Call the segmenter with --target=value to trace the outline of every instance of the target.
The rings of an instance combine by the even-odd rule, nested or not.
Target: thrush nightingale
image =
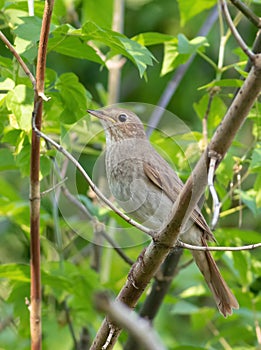
[[[147,138],[142,123],[135,113],[121,108],[103,108],[105,109],[87,111],[100,119],[106,134],[106,154],[105,159],[107,176],[110,190],[118,203],[128,215],[144,225],[155,230],[160,230],[167,224],[174,203],[183,186],[182,182],[171,167],[153,147]],[[223,279],[215,262],[209,251],[200,251],[192,250],[193,257],[204,277],[213,295],[219,311],[225,316],[232,314],[232,309],[239,307],[238,302]],[[179,237],[183,242],[195,245],[207,246],[206,240],[215,240],[213,235],[198,207],[195,207],[188,224],[183,229]]]

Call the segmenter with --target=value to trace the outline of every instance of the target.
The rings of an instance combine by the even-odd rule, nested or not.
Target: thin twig
[[[41,137],[47,141],[72,162],[80,172],[89,184],[91,188],[98,197],[103,200],[104,203],[108,205],[111,209],[121,217],[127,222],[142,231],[150,236],[153,236],[153,231],[142,225],[138,223],[134,220],[130,218],[125,214],[120,211],[113,203],[108,200],[93,182],[91,179],[77,160],[67,151],[64,148],[49,137],[38,129],[35,124],[35,120],[33,117],[33,129],[37,135]]]
[[[217,337],[219,342],[223,348],[225,350],[232,350],[231,346],[229,344],[224,337],[220,336],[220,333],[213,323],[210,321],[207,326],[208,326],[208,327],[215,337]]]
[[[79,349],[78,348],[78,345],[77,340],[74,329],[71,319],[70,314],[70,310],[68,306],[66,301],[64,301],[63,304],[65,312],[67,324],[68,324],[69,328],[73,341],[75,350]]]
[[[69,160],[66,156],[66,160],[63,164],[63,168],[61,172],[59,169],[57,163],[54,158],[52,158],[57,174],[61,181],[50,189],[42,193],[42,195],[48,193],[53,190],[57,187],[60,187],[65,197],[75,206],[86,216],[87,220],[91,221],[94,228],[94,237],[98,233],[107,241],[116,252],[127,264],[131,265],[134,263],[117,245],[111,237],[106,233],[104,229],[104,225],[100,222],[99,222],[97,218],[93,216],[83,203],[74,196],[68,189],[64,183],[66,179],[62,179],[65,175]],[[46,139],[46,145],[47,143],[49,150],[50,148],[49,143]],[[59,194],[57,196],[59,199]]]
[[[32,83],[34,90],[36,90],[36,80],[32,73],[31,73],[29,69],[21,57],[17,52],[13,46],[2,32],[1,30],[0,33],[0,38],[8,48],[10,51],[14,56],[15,57],[22,68],[27,76],[28,76]]]
[[[238,183],[234,184],[233,185],[222,199],[222,201],[220,205],[222,207],[227,199],[228,198],[231,196],[235,189],[239,187],[239,183],[237,182]],[[249,171],[248,172],[247,170],[241,178],[241,185],[248,176],[249,175]]]
[[[249,49],[239,33],[236,28],[231,18],[227,5],[226,0],[220,0],[222,10],[225,17],[228,25],[233,35],[238,43],[240,47],[252,61],[254,60],[255,56],[255,54]]]
[[[111,237],[107,234],[103,228],[104,225],[97,221],[97,218],[93,217],[86,207],[76,198],[70,192],[67,187],[63,185],[62,190],[64,194],[67,198],[70,201],[77,207],[78,207],[87,218],[87,219],[91,221],[95,227],[98,225],[103,227],[99,230],[99,232],[111,246],[116,252],[127,264],[131,265],[134,263],[117,245]]]
[[[134,264],[134,261],[127,256],[123,251],[123,250],[119,248],[110,236],[103,230],[100,232],[102,236],[106,239],[106,241],[110,243],[110,244],[113,248],[124,261],[131,266]]]
[[[218,247],[200,246],[196,246],[192,245],[179,241],[178,243],[177,241],[177,246],[191,250],[204,251],[235,251],[252,250],[261,247],[261,243],[258,243],[244,246],[234,247],[226,247],[222,246]]]
[[[52,187],[46,190],[41,192],[41,197],[43,197],[47,195],[51,192],[52,192],[56,189],[61,186],[66,182],[68,178],[67,177],[61,180],[61,181],[57,183]]]
[[[256,27],[261,28],[261,22],[260,17],[257,16],[246,4],[239,0],[230,0],[237,9],[242,12],[245,16],[247,18],[253,23]]]

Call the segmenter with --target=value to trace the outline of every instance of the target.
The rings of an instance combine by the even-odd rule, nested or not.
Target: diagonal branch
[[[261,55],[254,56],[254,64],[248,77],[237,95],[233,101],[224,118],[214,135],[208,147],[201,157],[190,177],[184,187],[173,207],[172,218],[164,230],[151,243],[135,264],[132,269],[125,284],[119,294],[117,299],[131,308],[134,308],[146,287],[157,271],[169,252],[176,243],[178,239],[180,230],[182,226],[190,216],[205,188],[207,184],[207,171],[209,163],[209,153],[216,154],[220,160],[224,157],[234,138],[236,133],[246,118],[261,89]],[[106,342],[112,328],[114,331],[106,348],[107,350],[112,349],[117,340],[121,330],[114,328],[106,318],[102,324],[90,349],[95,350],[101,349]]]
[[[230,0],[233,5],[238,8],[238,10],[242,12],[256,27],[261,28],[261,21],[260,17],[259,17],[244,3],[240,0]]]
[[[17,52],[13,46],[2,32],[1,30],[0,32],[0,38],[8,48],[9,50],[14,56],[15,57],[22,68],[27,76],[28,76],[32,83],[34,90],[36,90],[36,82],[35,78],[25,63],[21,57]]]
[[[226,19],[228,25],[234,37],[238,43],[240,47],[245,53],[249,58],[249,59],[253,61],[255,57],[255,54],[249,49],[239,33],[236,28],[231,18],[227,5],[226,0],[220,0],[221,7],[224,15]]]

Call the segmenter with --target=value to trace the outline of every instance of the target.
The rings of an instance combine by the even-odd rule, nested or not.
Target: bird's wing
[[[144,172],[150,181],[151,181],[165,193],[174,203],[176,200],[184,185],[175,172],[171,168],[161,169],[157,169],[153,166],[148,163],[149,162],[144,162],[143,166]],[[205,220],[198,207],[196,207],[193,211],[191,215],[192,220],[203,230],[205,234],[205,238],[209,240],[215,240],[215,239],[210,229]]]

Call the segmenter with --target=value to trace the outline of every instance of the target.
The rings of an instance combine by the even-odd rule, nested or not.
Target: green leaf
[[[7,107],[14,115],[18,124],[19,128],[25,131],[29,131],[31,128],[31,120],[33,108],[33,104],[34,94],[33,90],[24,85],[17,85],[13,90],[9,91],[6,97],[6,103]]]
[[[9,68],[9,70],[12,65],[12,60],[10,58],[2,57],[0,55],[0,67]]]
[[[210,107],[210,109],[207,116],[208,126],[207,124],[209,132],[212,134],[214,128],[218,126],[218,125],[222,119],[226,112],[227,108],[224,102],[219,96],[215,95],[212,100]],[[208,94],[203,95],[203,96],[198,103],[193,104],[193,107],[197,114],[200,119],[202,120],[205,116],[208,110],[209,106],[209,98],[210,98],[209,94]]]
[[[108,29],[112,27],[112,23],[113,11],[114,2],[111,0],[96,0],[94,1],[87,1],[89,2],[83,1],[82,4],[82,22],[91,21],[95,22],[98,25]]]
[[[23,22],[21,23],[15,27],[14,32],[16,35],[25,40],[32,42],[37,42],[39,39],[41,30],[42,20],[39,18],[35,16],[23,16],[19,19]]]
[[[185,0],[178,0],[179,7],[180,11],[181,21],[181,25],[184,26],[188,20],[189,20],[198,14],[216,5],[216,0],[189,0],[183,1]]]
[[[1,148],[0,151],[0,171],[7,170],[12,170],[16,168],[16,167],[13,155],[10,149],[5,148]],[[0,186],[0,188],[4,188],[2,187]]]
[[[99,42],[109,47],[111,51],[108,56],[108,59],[115,55],[120,54],[130,59],[137,67],[139,71],[141,77],[142,77],[147,66],[147,65],[151,65],[154,58],[150,51],[145,47],[141,45],[137,42],[128,38],[122,34],[115,32],[111,30],[107,30],[98,26],[94,23],[90,22],[86,22],[83,26],[81,30],[76,30],[71,33],[73,35],[81,35],[83,39],[87,41],[92,40]]]
[[[15,264],[3,264],[1,265],[0,266],[0,278],[3,278],[15,281],[30,282],[30,267],[29,265]]]
[[[45,85],[47,90],[51,88],[53,86],[54,86],[57,79],[57,72],[49,68],[46,68],[45,77]]]
[[[178,37],[178,52],[181,54],[188,54],[190,55],[194,53],[200,48],[205,46],[209,46],[207,39],[204,37],[198,36],[200,37],[195,37],[195,38],[189,41],[184,34],[179,34]]]
[[[250,170],[253,172],[260,172],[261,168],[261,143],[257,143],[257,144],[253,151],[250,164]]]
[[[0,197],[3,197],[9,201],[20,201],[21,199],[21,198],[15,187],[6,180],[4,178],[0,177],[0,181],[1,195]],[[0,160],[1,158],[2,154],[1,156],[0,154]]]
[[[70,56],[90,60],[104,65],[104,62],[92,47],[88,46],[87,42],[91,40],[94,41],[99,42],[109,47],[111,50],[109,57],[119,54],[123,55],[131,60],[137,67],[141,77],[144,73],[147,65],[152,65],[153,56],[148,49],[137,42],[133,40],[129,39],[125,36],[119,33],[99,27],[95,23],[88,21],[83,25],[81,29],[74,30],[70,25],[63,25],[59,27],[52,33],[53,37],[49,39],[48,50],[51,51],[55,51]]]
[[[118,37],[119,41],[121,42],[123,46],[126,51],[127,52],[122,54],[128,57],[137,67],[141,78],[143,76],[147,66],[152,66],[153,55],[147,49],[147,48],[139,44],[139,43],[125,37]]]
[[[28,136],[24,135],[25,137],[24,136],[21,140],[21,148],[17,151],[19,152],[16,157],[16,163],[23,177],[31,175],[30,174],[30,161],[31,145],[29,141]]]
[[[261,174],[260,171],[256,178],[254,186],[254,190],[256,191],[256,202],[257,208],[260,208],[261,206]]]
[[[216,310],[213,308],[209,308],[203,307],[198,310],[198,312],[194,312],[191,316],[191,320],[192,322],[193,328],[197,331],[204,329],[208,326],[210,320],[213,319],[214,314],[215,316]]]
[[[191,303],[184,301],[180,301],[175,304],[171,311],[172,314],[187,315],[193,314],[193,313],[198,311],[198,307]]]
[[[177,45],[178,47],[178,41],[177,39],[173,39],[173,40],[168,42],[164,44],[164,56],[161,73],[161,77],[172,71],[179,65],[185,63],[185,62],[188,57],[187,55],[185,56],[179,55]]]
[[[232,253],[234,262],[234,266],[237,271],[239,272],[240,276],[240,280],[243,286],[244,285],[249,285],[249,284],[251,281],[251,270],[249,264],[250,257],[250,253],[246,251],[237,251]]]
[[[15,83],[12,79],[8,78],[6,78],[0,77],[0,90],[10,90],[14,88],[15,87]]]
[[[196,285],[198,286],[193,286],[188,288],[181,293],[180,296],[182,298],[187,298],[191,297],[204,295],[206,292],[205,288],[201,285]]]
[[[138,42],[140,44],[144,46],[149,46],[153,45],[164,44],[164,43],[172,40],[176,38],[170,35],[154,32],[147,32],[145,33],[141,33],[132,38],[132,40],[134,40]]]
[[[178,34],[178,38],[174,38],[164,43],[164,58],[162,66],[161,75],[162,76],[172,71],[180,65],[185,63],[189,58],[192,54],[196,53],[198,49],[208,45],[208,43],[205,37],[197,37],[189,41],[184,34]]]
[[[247,191],[236,190],[235,193],[238,193],[243,203],[250,209],[252,213],[256,216],[261,213],[261,208],[259,208],[257,207],[256,196],[257,194],[255,190],[253,189],[251,189]]]
[[[63,122],[70,124],[75,122],[81,118],[86,114],[87,104],[87,100],[86,91],[83,85],[79,81],[78,77],[73,73],[66,73],[61,75],[57,81],[55,86],[59,91],[63,104],[64,109],[60,117]]]
[[[51,161],[49,157],[43,155],[43,156],[40,157],[40,167],[41,177],[43,178],[48,175],[50,174],[51,167],[52,165]]]
[[[28,16],[23,16],[19,18],[22,22],[15,27],[14,32],[16,36],[14,44],[17,52],[22,56],[26,58],[29,62],[33,61],[37,55],[37,43],[39,40],[42,22],[43,21],[39,18],[35,16],[26,17]]]
[[[52,36],[49,40],[48,45],[48,52],[52,51],[75,58],[84,59],[96,62],[101,64],[105,64],[100,57],[93,48],[89,46],[85,40],[79,36],[74,36],[70,35],[72,28],[68,25],[62,25],[52,32]]]
[[[215,86],[226,87],[240,87],[243,85],[243,81],[239,79],[222,79],[217,81],[215,80],[205,85],[201,86],[198,90],[207,89],[209,89]]]

